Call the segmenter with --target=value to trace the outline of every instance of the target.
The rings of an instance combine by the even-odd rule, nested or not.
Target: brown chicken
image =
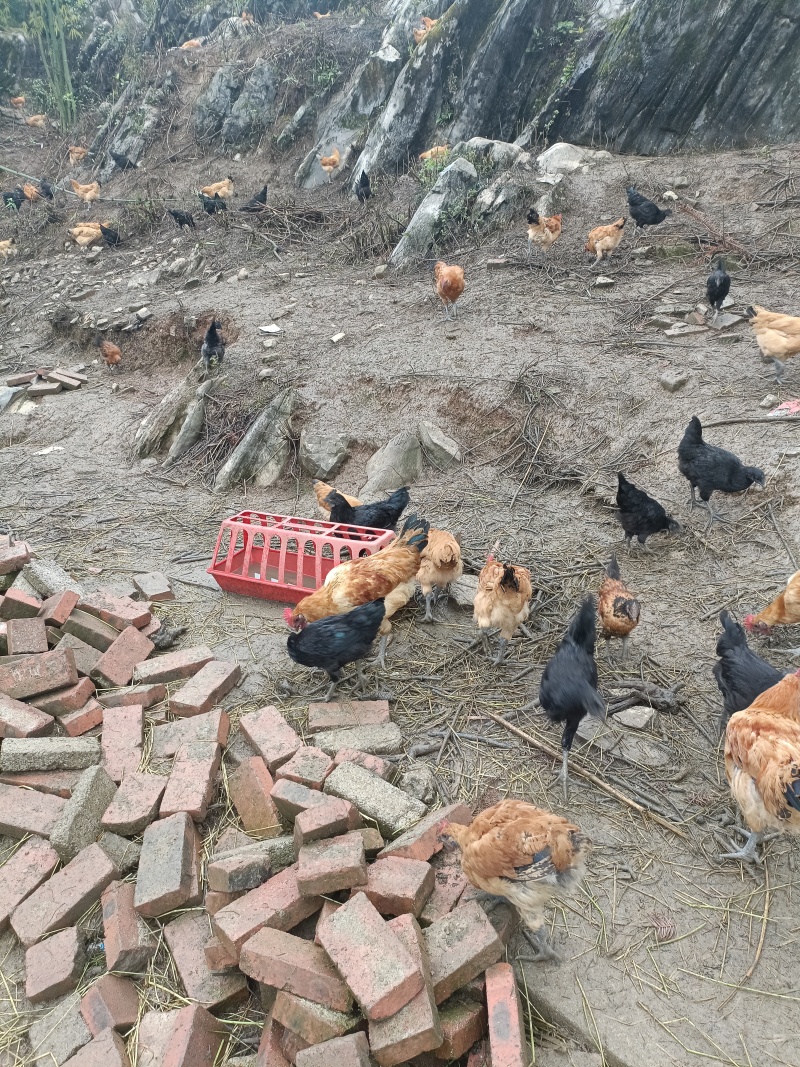
[[[0,257],[5,264],[7,257],[17,255],[18,251],[15,246],[16,242],[14,238],[10,238],[5,240],[0,241]]]
[[[69,161],[73,167],[85,159],[88,153],[88,148],[81,146],[69,146]]]
[[[93,245],[102,243],[103,237],[99,223],[87,222],[89,223],[80,223],[67,231],[71,239],[80,247],[87,248]]]
[[[287,608],[283,615],[290,628],[297,630],[312,622],[335,615],[346,613],[354,608],[384,597],[386,614],[379,631],[381,642],[379,661],[382,666],[391,626],[390,619],[413,595],[421,553],[427,542],[429,523],[413,515],[408,517],[399,538],[375,554],[341,563],[330,571],[322,587],[303,599],[293,608]]]
[[[327,499],[328,495],[332,492],[336,491],[353,507],[357,507],[362,504],[362,500],[346,494],[325,483],[318,479],[313,479],[312,483],[318,506],[324,515],[329,515],[331,506]]]
[[[500,633],[498,652],[493,662],[496,666],[502,663],[509,643],[518,627],[524,623],[530,612],[529,604],[533,591],[529,569],[520,566],[497,561],[494,555],[500,547],[497,541],[478,577],[478,588],[474,602],[474,620],[481,631],[481,637],[485,651],[489,653],[487,630],[494,628],[499,629]]]
[[[182,50],[193,50],[202,47],[205,39],[191,39],[178,46]]]
[[[321,156],[319,159],[320,165],[327,175],[329,183],[332,181],[332,174],[340,166],[340,152],[337,146],[334,146],[330,156]]]
[[[749,707],[732,715],[726,727],[725,754],[725,771],[732,795],[738,805],[749,831],[745,844],[739,849],[719,857],[752,861],[757,859],[756,849],[767,829],[783,833],[800,834],[800,671],[795,671],[759,695]]]
[[[602,634],[606,643],[606,651],[608,655],[611,638],[622,638],[622,660],[627,658],[629,635],[636,627],[640,620],[641,604],[630,592],[621,580],[621,573],[615,554],[612,554],[598,596],[598,610],[602,627]]]
[[[770,360],[773,364],[777,381],[782,384],[785,372],[785,362],[800,352],[800,318],[768,311],[762,307],[755,305],[747,310],[757,343],[765,360]]]
[[[252,13],[245,11],[243,11],[240,17],[243,22],[248,23],[254,23],[255,19]]]
[[[31,202],[34,202],[41,199],[41,194],[35,186],[29,183],[24,183],[22,187],[24,193],[27,200]]]
[[[88,184],[83,184],[79,183],[73,179],[69,180],[74,193],[81,200],[88,206],[99,198],[101,188],[101,184],[98,180]]]
[[[446,264],[442,261],[438,261],[434,266],[434,286],[437,295],[443,303],[447,320],[450,316],[451,308],[454,319],[456,315],[456,302],[465,289],[464,270],[458,266]]]
[[[772,627],[779,625],[795,625],[800,624],[800,569],[788,579],[785,590],[758,614],[745,616],[742,623],[749,632],[765,636],[770,634]]]
[[[13,108],[18,109],[25,105],[26,99],[24,95],[9,98],[9,102]]]
[[[94,340],[94,344],[100,351],[103,359],[106,365],[110,370],[114,370],[121,362],[122,354],[120,348],[111,342],[102,338],[101,333],[97,333]]]
[[[326,13],[322,14],[314,10],[313,15],[317,20],[326,19],[331,18],[331,12]]]
[[[469,882],[487,897],[506,900],[517,909],[524,925],[522,932],[535,951],[532,961],[559,958],[550,946],[544,931],[546,905],[553,899],[569,897],[576,891],[584,875],[590,843],[577,827],[566,819],[522,801],[507,799],[477,815],[468,827],[443,821],[439,828],[439,838],[447,847],[454,843],[460,850],[462,871]]]
[[[212,198],[218,194],[220,198],[227,199],[233,197],[234,180],[229,176],[225,179],[201,188],[200,192],[206,196]]]
[[[445,591],[449,585],[463,574],[460,543],[457,537],[449,532],[431,528],[428,534],[428,543],[422,554],[417,578],[426,603],[425,623],[434,621],[432,608],[439,594]]]
[[[419,156],[419,161],[426,161],[432,159],[440,158],[446,156],[449,151],[448,145],[437,145],[423,152]]]
[[[421,20],[425,28],[425,29],[429,30],[438,23],[439,19],[432,19],[426,16],[422,16]]]
[[[414,28],[412,32],[416,44],[418,45],[422,43],[426,37],[428,32],[428,28],[421,29],[419,28]]]
[[[596,227],[589,232],[584,251],[597,254],[595,262],[599,262],[616,249],[622,240],[626,219],[623,217],[610,224]]]
[[[48,124],[48,119],[46,115],[42,114],[38,114],[25,118],[25,124],[30,127],[39,128],[45,128]]]
[[[544,252],[550,248],[560,236],[562,231],[562,215],[558,214],[550,217],[539,215],[535,209],[531,209],[528,213],[527,218],[528,225],[527,230],[528,249],[527,257],[529,261],[534,245]]]

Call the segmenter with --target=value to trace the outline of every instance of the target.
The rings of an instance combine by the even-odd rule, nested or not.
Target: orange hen
[[[460,266],[448,265],[442,261],[438,261],[434,266],[434,283],[436,294],[442,301],[445,308],[446,318],[449,318],[451,308],[454,317],[456,317],[456,302],[465,289],[464,270]]]
[[[606,574],[598,595],[598,608],[607,654],[611,638],[622,638],[622,659],[627,658],[629,636],[639,623],[640,618],[641,604],[629,591],[621,580],[621,574],[616,557],[613,553],[606,569]]]
[[[73,191],[78,198],[88,205],[98,199],[101,188],[101,184],[98,180],[88,184],[83,184],[79,183],[73,179],[69,179]]]
[[[756,849],[766,831],[771,829],[780,833],[800,834],[800,671],[796,671],[759,695],[749,707],[732,715],[726,727],[725,754],[725,771],[731,792],[749,829],[747,840],[741,848],[721,857],[751,861],[756,859]]]
[[[323,482],[318,479],[313,479],[313,487],[318,506],[324,515],[328,515],[331,509],[331,505],[327,500],[328,495],[332,492],[337,491],[353,508],[361,505],[362,501],[357,498],[348,495]]]
[[[120,348],[111,342],[102,338],[99,332],[95,337],[94,345],[98,348],[107,367],[112,371],[120,364],[122,356]]]
[[[518,626],[522,625],[529,616],[529,604],[533,591],[529,570],[521,566],[503,563],[496,560],[493,553],[500,547],[498,542],[480,573],[478,580],[478,588],[474,602],[474,620],[480,630],[484,648],[488,654],[488,629],[495,628],[500,630],[499,649],[494,662],[497,666],[503,661],[508,645]]]
[[[29,116],[24,121],[27,126],[37,128],[44,128],[47,126],[48,122],[47,116],[43,114],[36,114],[38,115]]]
[[[18,109],[25,105],[26,99],[24,95],[14,97],[10,97],[9,100],[10,103],[13,108]]]
[[[69,146],[69,160],[71,165],[75,165],[85,159],[88,153],[88,148],[81,146]]]
[[[626,219],[623,217],[610,224],[596,227],[589,232],[584,251],[597,254],[595,262],[599,262],[616,249],[622,239]]]
[[[332,180],[332,174],[340,166],[340,152],[337,146],[334,146],[330,156],[321,156],[319,160],[321,168],[325,171],[328,176],[329,184]]]
[[[426,602],[425,622],[434,621],[432,609],[438,594],[446,589],[451,583],[459,578],[463,572],[460,543],[457,537],[446,531],[431,528],[428,535],[428,543],[422,554],[417,579]]]
[[[770,634],[772,627],[779,625],[791,625],[800,624],[800,569],[789,578],[785,590],[764,609],[756,615],[747,615],[743,620],[743,624],[748,631],[757,633],[763,636]]]
[[[540,216],[534,208],[528,212],[527,218],[528,226],[527,230],[528,248],[527,258],[530,259],[534,244],[545,252],[551,247],[560,236],[562,231],[562,214],[551,216]]]
[[[556,957],[544,934],[545,908],[551,899],[569,897],[574,893],[583,877],[590,843],[577,827],[566,819],[522,801],[506,799],[480,813],[469,826],[443,822],[440,826],[440,837],[446,845],[452,842],[460,848],[462,870],[468,881],[488,897],[504,899],[516,907],[524,924],[523,934],[535,950],[535,960]]]

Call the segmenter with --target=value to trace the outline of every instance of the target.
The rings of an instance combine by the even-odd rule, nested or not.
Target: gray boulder
[[[313,97],[301,105],[285,125],[276,139],[276,147],[282,151],[288,148],[304,133],[310,128],[316,116],[318,105],[317,97]]]
[[[245,79],[241,71],[233,63],[227,63],[216,71],[206,89],[196,101],[194,113],[195,130],[198,137],[205,139],[211,138],[220,132],[226,119],[230,116],[234,105],[242,89]]]
[[[214,486],[215,492],[222,492],[244,481],[255,487],[266,487],[276,483],[283,473],[291,452],[290,436],[290,420],[299,403],[299,397],[293,390],[287,389],[277,395],[255,420],[218,474]]]
[[[205,423],[205,416],[208,400],[218,379],[209,379],[198,387],[193,398],[189,403],[181,426],[170,448],[163,467],[169,467],[185,454],[199,439],[202,434]]]
[[[421,475],[423,462],[421,445],[418,437],[406,429],[391,439],[371,457],[366,466],[367,481],[359,495],[363,499],[375,498],[388,491],[412,484]]]
[[[256,63],[241,90],[221,128],[223,140],[232,143],[238,143],[263,133],[272,123],[275,117],[275,103],[277,92],[277,81],[273,70],[268,61],[260,58]]]
[[[336,474],[347,457],[349,448],[350,439],[348,434],[333,434],[315,433],[303,429],[300,437],[299,458],[302,468],[312,477],[324,480]]]
[[[419,436],[426,459],[439,469],[445,470],[460,463],[462,458],[461,449],[457,442],[444,433],[441,429],[431,422],[424,421],[419,424]]]
[[[500,169],[508,169],[525,153],[521,147],[513,143],[476,136],[466,141],[461,141],[454,145],[450,152],[450,159],[461,157],[470,159],[481,158],[494,167]]]
[[[573,173],[577,171],[584,172],[593,166],[614,161],[610,152],[603,150],[594,150],[563,142],[559,142],[552,145],[538,156],[536,160],[536,168],[542,175],[561,175]]]
[[[444,219],[452,220],[465,210],[472,190],[477,180],[477,173],[473,165],[464,159],[457,159],[442,170],[433,188],[419,206],[401,239],[389,258],[389,265],[398,268],[408,267],[423,260],[434,247],[440,235]]]
[[[158,451],[170,448],[180,432],[189,409],[196,397],[199,383],[199,371],[195,367],[184,380],[162,399],[161,403],[144,417],[137,430],[134,439],[134,453],[140,458],[144,458]]]

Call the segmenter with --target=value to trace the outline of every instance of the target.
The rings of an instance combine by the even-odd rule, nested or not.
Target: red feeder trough
[[[295,603],[322,586],[329,572],[340,563],[375,553],[396,539],[393,532],[324,521],[249,511],[244,511],[222,522],[212,563],[207,570],[223,590],[243,595]]]

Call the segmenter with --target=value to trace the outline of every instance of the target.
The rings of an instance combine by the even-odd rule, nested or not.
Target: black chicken
[[[181,626],[171,627],[163,622],[160,627],[150,638],[157,651],[165,651],[173,646],[180,637],[189,630],[187,626]]]
[[[694,490],[699,489],[700,499],[709,512],[709,527],[715,520],[722,521],[711,507],[710,498],[714,491],[732,494],[742,492],[754,484],[763,489],[765,485],[764,472],[759,468],[745,465],[732,453],[717,446],[709,445],[703,441],[701,422],[697,416],[693,416],[678,447],[678,469],[691,484],[691,497],[689,502],[693,508],[698,505]]]
[[[383,530],[394,530],[401,514],[408,505],[410,497],[409,489],[405,487],[395,491],[385,500],[371,504],[363,504],[353,508],[341,494],[334,490],[328,494],[326,501],[330,506],[330,522],[349,524]]]
[[[655,499],[629,481],[622,472],[618,472],[618,487],[616,501],[619,511],[619,518],[625,534],[625,540],[631,542],[633,537],[637,537],[639,545],[644,546],[648,536],[664,531],[668,533],[679,532],[680,526]]]
[[[341,668],[349,663],[358,662],[357,674],[360,691],[364,690],[366,683],[359,661],[367,655],[377,635],[385,615],[384,598],[357,607],[346,613],[329,617],[310,623],[303,623],[300,630],[289,635],[287,642],[287,652],[293,661],[304,666],[320,668],[326,671],[332,682],[324,699],[329,701],[341,677]]]
[[[24,191],[18,186],[10,191],[3,191],[1,195],[3,200],[4,206],[8,207],[12,207],[19,211],[26,199]]]
[[[671,209],[660,209],[655,203],[641,195],[632,185],[626,189],[630,216],[632,217],[637,227],[643,229],[647,226],[653,226],[661,224],[672,213]]]
[[[188,212],[175,209],[168,209],[168,212],[172,217],[179,229],[188,228],[195,229],[195,223],[192,214]]]
[[[779,682],[785,675],[749,648],[744,628],[730,616],[729,611],[723,610],[719,617],[723,630],[717,641],[716,653],[719,658],[711,670],[723,697],[723,713],[720,719],[721,733],[732,714],[749,707],[760,694]]]
[[[715,312],[715,317],[722,310],[722,306],[730,290],[731,280],[725,269],[725,262],[723,258],[719,258],[713,273],[707,278],[706,290],[708,302]]]
[[[204,211],[210,215],[214,215],[219,212],[227,212],[227,202],[216,192],[212,198],[202,193],[198,193]]]
[[[268,186],[265,184],[260,192],[254,196],[238,209],[238,211],[248,213],[258,213],[264,210],[267,201],[268,191]]]
[[[121,243],[121,238],[118,231],[110,227],[106,226],[101,222],[99,225],[104,242],[110,247],[116,246]]]
[[[39,185],[40,192],[43,197],[48,200],[54,200],[54,194],[53,187],[46,178],[42,177],[40,180]]]
[[[363,204],[371,197],[371,185],[369,177],[366,171],[362,170],[360,177],[355,188],[355,193],[359,201]]]
[[[139,167],[139,163],[133,161],[128,157],[122,153],[118,153],[113,150],[109,150],[109,154],[116,167],[121,170],[138,169]]]
[[[540,682],[539,701],[551,722],[564,724],[562,738],[562,767],[558,778],[562,781],[565,802],[567,798],[568,770],[567,761],[579,724],[587,714],[604,721],[606,713],[605,704],[598,690],[598,674],[594,656],[596,637],[596,610],[594,596],[588,596],[570,623],[566,633],[555,652],[546,665]]]
[[[210,374],[221,366],[225,352],[225,343],[219,332],[222,325],[218,320],[214,319],[206,330],[201,348],[201,354],[206,374]]]

